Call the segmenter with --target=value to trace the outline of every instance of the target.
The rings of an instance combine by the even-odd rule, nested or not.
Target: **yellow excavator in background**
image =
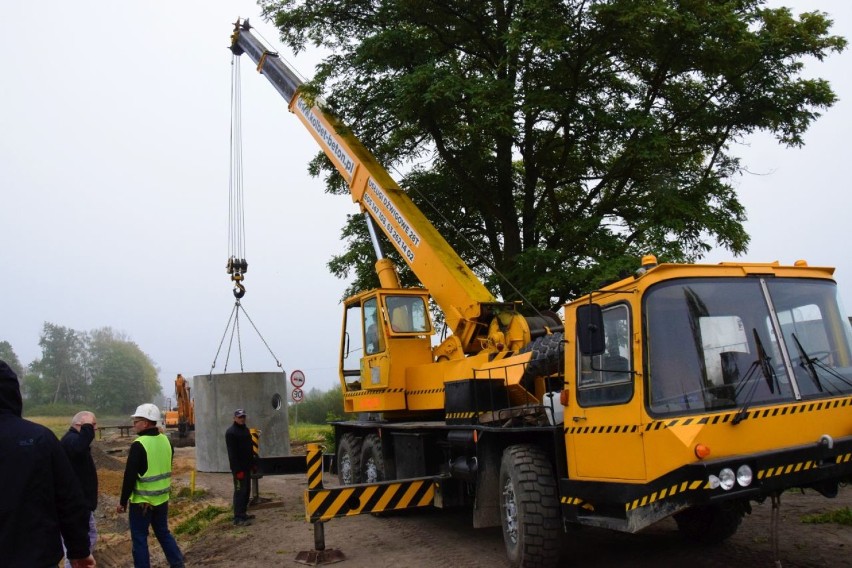
[[[194,411],[194,403],[190,396],[191,389],[188,385],[188,381],[180,374],[178,374],[175,381],[175,407],[168,409],[165,413],[164,425],[168,429],[175,429],[178,431],[170,433],[170,438],[175,446],[194,446],[194,432],[195,428]]]

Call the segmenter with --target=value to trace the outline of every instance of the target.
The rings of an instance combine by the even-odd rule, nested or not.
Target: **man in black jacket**
[[[234,487],[233,499],[234,519],[234,524],[238,526],[249,525],[254,516],[247,513],[250,491],[250,479],[254,464],[253,445],[250,431],[246,426],[246,412],[242,409],[237,409],[234,413],[234,422],[227,430],[225,436],[230,468],[233,477]]]
[[[4,495],[0,502],[0,565],[10,568],[37,568],[56,567],[63,556],[62,539],[66,542],[72,567],[78,568],[95,566],[95,560],[90,553],[87,529],[90,512],[86,505],[78,482],[59,441],[49,429],[21,418],[22,400],[17,376],[4,361],[0,361],[0,468],[0,478]]]
[[[98,479],[95,463],[91,453],[91,445],[95,437],[96,415],[90,411],[80,411],[72,418],[70,427],[61,440],[61,444],[70,462],[82,489],[85,501],[90,512],[88,523],[90,548],[93,552],[97,537],[94,512],[97,508],[98,496]],[[65,568],[70,568],[70,561],[66,558]]]

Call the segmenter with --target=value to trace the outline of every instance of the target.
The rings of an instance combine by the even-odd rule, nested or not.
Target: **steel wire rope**
[[[232,310],[225,328],[210,371],[211,375],[220,354],[229,330],[231,331],[225,358],[224,368],[223,371],[227,372],[227,366],[230,359],[230,354],[234,344],[234,338],[236,337],[241,372],[244,372],[243,360],[243,356],[239,318],[239,312],[242,312],[276,363],[277,367],[283,370],[282,364],[269,345],[265,338],[238,299]]]
[[[243,180],[242,138],[241,115],[241,83],[240,58],[232,54],[231,111],[230,151],[229,210],[228,249],[229,259],[245,259],[245,234]]]
[[[217,361],[229,329],[230,329],[231,323],[239,307],[239,302],[236,302],[232,309],[229,317],[218,348],[214,357],[209,374],[212,375],[212,371],[216,366]]]
[[[241,303],[240,299],[244,290],[241,285],[242,275],[246,270],[245,257],[245,234],[242,145],[241,110],[241,83],[240,58],[232,54],[231,93],[230,167],[229,186],[228,271],[237,285],[235,289],[235,303],[227,322],[209,373],[212,375],[230,328],[230,336],[223,369],[226,373],[235,339],[241,372],[245,371],[239,317],[240,309],[275,361],[277,366],[283,371],[282,365],[270,346]],[[242,289],[242,293],[237,294],[237,288]]]

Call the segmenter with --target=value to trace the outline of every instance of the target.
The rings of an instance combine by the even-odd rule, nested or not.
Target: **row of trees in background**
[[[149,401],[162,394],[157,368],[151,359],[125,334],[107,327],[85,332],[45,322],[39,341],[43,356],[24,367],[8,342],[0,340],[0,358],[8,363],[18,374],[26,407],[66,404],[95,409],[100,412],[131,413],[140,401]]]
[[[327,391],[323,391],[313,388],[307,392],[301,403],[290,405],[288,417],[292,425],[297,418],[300,423],[323,424],[331,420],[338,420],[344,418],[342,388],[338,385]]]

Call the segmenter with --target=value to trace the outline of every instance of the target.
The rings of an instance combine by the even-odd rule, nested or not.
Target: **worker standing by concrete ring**
[[[254,463],[253,444],[251,434],[246,425],[246,413],[242,408],[234,411],[234,422],[227,430],[225,436],[230,468],[233,477],[234,487],[233,501],[234,517],[234,525],[239,526],[249,525],[254,516],[246,514],[250,495],[250,481]]]

